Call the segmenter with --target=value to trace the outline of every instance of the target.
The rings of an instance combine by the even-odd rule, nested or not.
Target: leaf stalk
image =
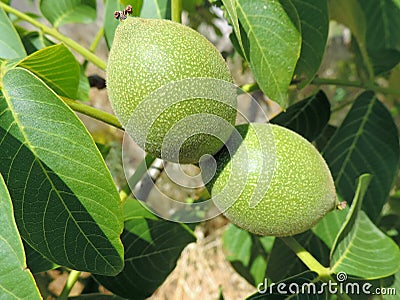
[[[172,0],[171,3],[171,15],[172,21],[174,21],[178,23],[181,23],[182,7],[182,0]]]
[[[62,100],[72,109],[83,114],[103,122],[108,124],[119,129],[123,130],[122,126],[116,117],[106,112],[102,111],[90,106],[86,105],[74,100],[65,97],[61,97]]]
[[[87,60],[91,62],[102,70],[106,70],[106,62],[101,59],[96,55],[89,50],[82,46],[78,43],[62,34],[58,30],[54,28],[49,27],[43,24],[32,18],[26,14],[17,10],[10,6],[0,1],[0,6],[4,11],[12,14],[38,28],[44,33],[49,35],[55,38],[80,54]]]
[[[64,300],[68,299],[68,296],[71,291],[73,287],[77,281],[81,273],[80,271],[72,270],[69,275],[62,291],[59,297],[57,298],[60,300]]]

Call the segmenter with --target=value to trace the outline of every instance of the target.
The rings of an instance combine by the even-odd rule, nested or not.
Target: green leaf
[[[1,224],[0,239],[0,251],[1,255],[0,262],[0,294],[2,299],[42,299],[37,288],[33,277],[26,265],[24,251],[14,218],[13,213],[13,209],[11,199],[4,181],[2,174],[0,174],[0,220]]]
[[[56,28],[69,23],[90,23],[96,21],[96,0],[40,0],[40,10],[44,17]]]
[[[391,287],[391,294],[387,293],[387,295],[385,295],[384,294],[383,299],[388,300],[396,300],[398,299],[398,295],[396,295],[400,289],[400,271],[397,272],[397,273],[387,278],[380,279],[380,285],[381,289],[382,287],[386,288],[387,291],[389,287],[390,289]]]
[[[366,35],[366,20],[361,6],[357,0],[329,0],[329,5],[331,18],[343,24],[350,29],[352,33],[356,38],[359,43],[366,47],[366,41],[365,43]]]
[[[309,269],[304,265],[292,250],[288,248],[284,242],[280,239],[276,239],[268,261],[267,275],[273,282],[277,282],[283,280],[288,277],[296,275]],[[329,250],[321,240],[310,231],[305,232],[293,237],[323,265],[328,265],[329,261]]]
[[[258,237],[250,233],[231,224],[230,224],[225,231],[223,235],[223,249],[226,257],[236,271],[250,283],[255,286],[264,280],[266,274],[268,255],[271,251],[275,237]]]
[[[44,81],[51,88],[58,94],[72,99],[76,99],[81,73],[80,66],[72,53],[62,44],[58,44],[56,45],[50,46],[37,51],[22,60],[18,65],[34,73]]]
[[[300,19],[302,41],[300,57],[297,63],[294,73],[296,79],[301,80],[299,87],[301,88],[307,85],[314,77],[320,67],[325,50],[329,28],[329,13],[327,0],[321,0],[317,1],[313,0],[292,0]]]
[[[366,42],[367,50],[373,66],[375,74],[380,74],[391,69],[400,62],[400,4],[395,2],[392,0],[358,0],[365,15],[366,23]]]
[[[16,221],[22,237],[34,249],[53,262],[73,269],[103,274],[117,274],[123,267],[123,248],[119,237],[123,226],[122,209],[118,193],[106,166],[88,131],[68,106],[34,74],[22,68],[16,68],[7,72],[2,79],[3,96],[0,102],[0,172],[4,176],[13,200]]]
[[[333,136],[337,129],[337,127],[329,124],[327,124],[327,125],[315,141],[315,144],[317,148],[320,151],[322,151],[326,146],[330,140]]]
[[[0,8],[0,33],[1,31],[0,40],[0,58],[8,59],[12,59],[19,58],[26,56],[26,52],[24,48],[20,38],[17,32],[11,22],[2,8]]]
[[[102,276],[94,275],[95,279],[103,285],[109,290],[119,296],[131,299],[144,299],[150,296],[162,283],[176,266],[176,263],[183,249],[190,243],[195,242],[196,239],[192,231],[184,224],[176,223],[159,219],[142,206],[137,200],[132,199],[128,199],[125,204],[124,208],[125,212],[125,229],[121,237],[125,248],[125,266],[122,272],[114,277]]]
[[[171,0],[145,0],[143,4],[142,10],[140,16],[144,18],[165,19],[171,19]]]
[[[373,69],[372,64],[368,55],[367,48],[366,36],[367,20],[362,8],[364,4],[360,4],[357,0],[329,0],[329,5],[331,18],[343,24],[350,29],[351,32],[357,41],[359,49],[368,73],[369,78],[373,78]]]
[[[344,272],[348,275],[370,280],[389,276],[397,272],[400,268],[400,251],[398,246],[387,236],[378,229],[361,209],[363,199],[367,192],[368,186],[371,180],[370,175],[362,175],[359,179],[357,190],[352,205],[344,223],[331,249],[331,272],[334,273]]]
[[[28,268],[30,269],[33,274],[35,274],[57,268],[60,265],[58,265],[44,257],[44,256],[35,250],[31,247],[26,243],[27,242],[23,243],[25,251]]]
[[[30,31],[20,35],[24,46],[28,54],[28,55],[33,53],[43,48],[54,45],[54,43],[50,40],[41,32],[34,31]]]
[[[105,4],[104,15],[104,35],[108,48],[110,49],[113,42],[115,31],[119,23],[119,21],[114,18],[114,11],[123,11],[129,3],[133,6],[133,16],[140,16],[140,11],[137,5],[143,2],[141,1],[137,1],[133,2],[133,4],[131,0],[107,0]]]
[[[287,0],[274,1],[258,0],[254,1],[242,0],[236,0],[237,4],[237,13],[241,24],[248,37],[250,47],[248,60],[252,71],[258,83],[261,90],[270,98],[286,109],[287,103],[287,98],[286,93],[291,81],[301,49],[301,42],[300,21],[295,8],[291,2]]]
[[[329,249],[331,249],[336,238],[336,237],[340,230],[345,220],[349,210],[347,205],[346,209],[340,210],[335,210],[327,214],[322,220],[317,223],[317,225],[312,228],[312,230],[316,236],[317,236],[327,245]]]
[[[234,40],[237,44],[239,46],[240,54],[247,60],[249,60],[247,53],[244,46],[243,39],[245,36],[242,37],[242,32],[243,28],[240,27],[239,20],[237,10],[237,4],[238,4],[237,0],[222,0],[222,2],[226,11],[228,15],[233,28],[234,36],[232,36]]]
[[[333,176],[338,194],[345,200],[350,203],[356,189],[356,180],[361,174],[368,173],[372,174],[373,178],[369,187],[363,203],[363,209],[373,221],[376,221],[388,196],[393,183],[398,171],[400,150],[398,131],[389,111],[377,98],[372,92],[364,92],[357,98],[347,116],[324,149],[323,154],[329,166]]]
[[[330,118],[330,103],[323,91],[319,91],[319,92],[291,106],[284,112],[282,112],[272,119],[270,121],[271,123],[280,125],[288,128],[298,133],[310,141],[315,140],[321,133],[326,126]]]

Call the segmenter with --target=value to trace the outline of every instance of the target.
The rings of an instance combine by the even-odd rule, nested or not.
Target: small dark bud
[[[340,210],[344,210],[346,208],[347,204],[347,202],[345,201],[340,202],[337,206],[337,209]]]
[[[106,88],[106,83],[105,79],[100,76],[95,74],[96,75],[92,75],[88,76],[88,80],[90,85],[90,87],[94,87],[100,90]]]
[[[116,19],[120,19],[121,13],[121,11],[114,11],[114,18]]]
[[[125,10],[126,14],[131,15],[133,13],[133,9],[131,5],[128,5]]]

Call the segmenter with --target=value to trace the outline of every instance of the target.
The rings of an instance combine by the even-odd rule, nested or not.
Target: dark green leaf
[[[27,264],[32,273],[35,274],[53,269],[59,267],[58,265],[50,261],[38,252],[31,247],[26,243],[24,243],[24,245],[26,256]]]
[[[384,50],[376,51],[370,51],[369,54],[374,70],[375,74],[380,75],[385,72],[389,71],[399,64],[400,60],[400,51],[391,49],[382,49]]]
[[[58,94],[72,99],[76,99],[81,72],[79,64],[71,52],[62,44],[58,44],[44,48],[35,52],[22,60],[18,65],[34,73],[44,81],[51,88]]]
[[[137,16],[141,13],[139,12],[133,2],[129,0],[107,0],[105,4],[104,15],[104,35],[108,48],[110,49],[113,42],[114,36],[115,31],[119,23],[119,21],[114,18],[114,11],[121,11],[125,9],[128,4],[134,5],[133,12],[133,16]],[[141,0],[137,2],[142,2]]]
[[[247,59],[255,77],[262,91],[270,98],[286,109],[287,103],[287,98],[286,93],[293,76],[297,61],[300,55],[301,45],[300,21],[295,8],[291,2],[287,0],[275,1],[255,0],[257,1],[240,0],[236,0],[236,8],[238,17],[240,22],[248,36],[249,44],[249,56]]]
[[[326,146],[323,153],[332,173],[338,193],[345,200],[350,203],[356,189],[356,181],[359,176],[364,173],[371,173],[373,177],[363,203],[363,209],[373,221],[376,221],[384,204],[388,197],[391,188],[398,171],[400,150],[399,149],[399,140],[398,131],[389,111],[377,98],[372,92],[364,92],[357,98],[342,124],[336,131],[334,135]]]
[[[219,294],[217,300],[225,300],[224,296],[223,295],[223,291],[222,286],[219,286]]]
[[[272,248],[274,237],[258,237],[250,233],[231,224],[230,224],[225,231],[223,235],[223,249],[226,257],[236,271],[250,283],[255,286],[259,283],[263,281],[266,276],[266,274],[268,255]]]
[[[379,74],[390,70],[400,62],[400,4],[398,1],[388,0],[358,0],[364,12],[366,21],[366,40],[367,50],[373,66],[375,74]]]
[[[0,264],[0,295],[2,299],[41,299],[39,292],[37,288],[33,277],[26,265],[24,251],[14,218],[13,213],[13,209],[11,199],[1,173],[0,176],[0,221],[1,225],[0,238],[0,251],[1,255]]]
[[[108,155],[111,149],[111,146],[107,144],[104,144],[98,143],[96,141],[96,145],[100,152],[103,158],[103,160],[104,158],[105,160]]]
[[[4,96],[0,102],[0,171],[5,177],[14,205],[16,221],[22,237],[34,249],[53,262],[75,269],[104,274],[117,274],[122,268],[123,247],[119,238],[123,226],[122,209],[118,193],[107,168],[91,137],[82,123],[63,101],[38,78],[30,72],[21,68],[15,68],[5,73],[2,83]]]
[[[332,125],[328,124],[327,125],[322,132],[315,141],[316,146],[319,151],[322,151],[326,146],[336,131],[337,129],[338,128]]]
[[[97,280],[108,289],[119,296],[131,299],[144,299],[150,296],[162,283],[176,266],[176,263],[186,245],[196,240],[192,231],[184,224],[176,223],[160,219],[153,215],[136,200],[128,199],[125,204],[124,208],[125,212],[125,229],[121,237],[125,248],[125,266],[122,272],[114,277],[102,276],[94,275]]]
[[[300,57],[297,63],[294,74],[296,79],[301,80],[300,87],[304,87],[313,79],[321,64],[323,56],[325,52],[325,48],[328,36],[329,24],[329,16],[327,0],[292,0],[292,2],[296,8],[300,19],[302,41]]]
[[[40,0],[40,10],[44,17],[56,28],[69,23],[90,23],[96,21],[96,0]]]
[[[0,58],[9,59],[21,58],[26,56],[26,52],[24,48],[20,38],[17,32],[11,22],[2,8],[0,8],[0,33],[1,31],[0,40]]]
[[[308,270],[304,264],[300,261],[292,250],[288,248],[282,240],[276,239],[268,262],[267,277],[276,282],[283,280],[288,277],[293,276],[304,271]],[[321,240],[310,231],[306,232],[295,236],[296,240],[319,261],[322,265],[328,265],[329,257],[329,250]]]
[[[331,272],[335,273],[344,272],[348,275],[366,279],[376,279],[385,277],[395,274],[400,268],[400,251],[398,246],[387,236],[378,229],[361,209],[363,199],[367,192],[371,179],[370,175],[362,175],[359,180],[357,190],[351,207],[344,223],[331,249]]]
[[[34,31],[33,31],[25,33],[20,37],[22,37],[22,41],[26,50],[28,54],[31,54],[43,48],[54,45],[54,43],[46,37],[43,33]]]
[[[315,140],[321,133],[326,126],[330,118],[330,103],[323,91],[319,91],[319,92],[289,107],[286,111],[281,113],[272,119],[270,122],[276,124],[286,127],[298,133],[310,141]]]
[[[140,16],[144,18],[165,19],[171,19],[171,0],[145,0],[143,4],[142,10]]]
[[[335,210],[327,214],[321,221],[317,223],[317,225],[312,228],[312,230],[316,236],[317,236],[327,245],[329,249],[331,249],[335,240],[337,235],[339,232],[345,220],[349,210],[348,206],[343,210]]]

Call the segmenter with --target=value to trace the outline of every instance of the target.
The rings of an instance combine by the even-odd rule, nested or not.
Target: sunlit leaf
[[[19,58],[26,56],[26,52],[24,48],[20,38],[17,32],[11,22],[2,8],[0,8],[0,33],[1,31],[0,38],[0,58],[8,59],[12,59]]]
[[[287,103],[287,98],[286,93],[292,79],[296,64],[300,56],[301,42],[300,21],[296,9],[291,2],[287,0],[275,1],[255,0],[257,1],[240,0],[236,0],[236,8],[238,17],[241,24],[248,37],[249,45],[249,55],[248,60],[252,71],[262,91],[270,98],[286,109]]]
[[[21,68],[15,68],[8,71],[2,79],[3,95],[0,102],[0,171],[3,175],[13,200],[16,221],[22,237],[34,249],[53,262],[74,269],[103,274],[117,274],[123,267],[123,249],[119,237],[123,226],[122,209],[118,193],[104,162],[90,135],[82,123],[63,101],[38,78],[33,73]]]
[[[240,26],[239,21],[237,10],[237,0],[222,0],[222,2],[226,11],[228,15],[233,28],[234,34],[236,38],[235,40],[239,46],[240,52],[243,57],[248,60],[247,53],[244,46],[243,41],[244,35],[242,38],[242,31]]]
[[[46,18],[53,26],[57,28],[65,24],[72,23],[90,23],[96,21],[96,0],[40,0],[40,10]]]
[[[143,4],[142,10],[140,16],[144,18],[165,19],[171,19],[171,0],[146,0]]]
[[[331,250],[331,272],[335,273],[344,272],[350,276],[354,276],[366,279],[375,279],[389,276],[397,272],[400,268],[400,251],[398,246],[387,236],[376,227],[361,209],[363,199],[368,191],[368,186],[371,179],[370,175],[364,175],[360,177],[356,193],[351,207],[345,221],[336,238]]]
[[[39,77],[58,94],[72,99],[76,98],[81,73],[79,64],[72,53],[62,44],[58,44],[44,48],[35,52],[22,60],[18,65],[34,73]]]
[[[133,16],[139,16],[140,14],[141,5],[142,1],[137,1],[133,2],[133,4],[131,0],[107,0],[105,4],[104,15],[104,34],[105,38],[108,48],[110,48],[113,42],[115,31],[119,23],[119,21],[114,18],[114,11],[123,11],[129,3],[133,6]]]

